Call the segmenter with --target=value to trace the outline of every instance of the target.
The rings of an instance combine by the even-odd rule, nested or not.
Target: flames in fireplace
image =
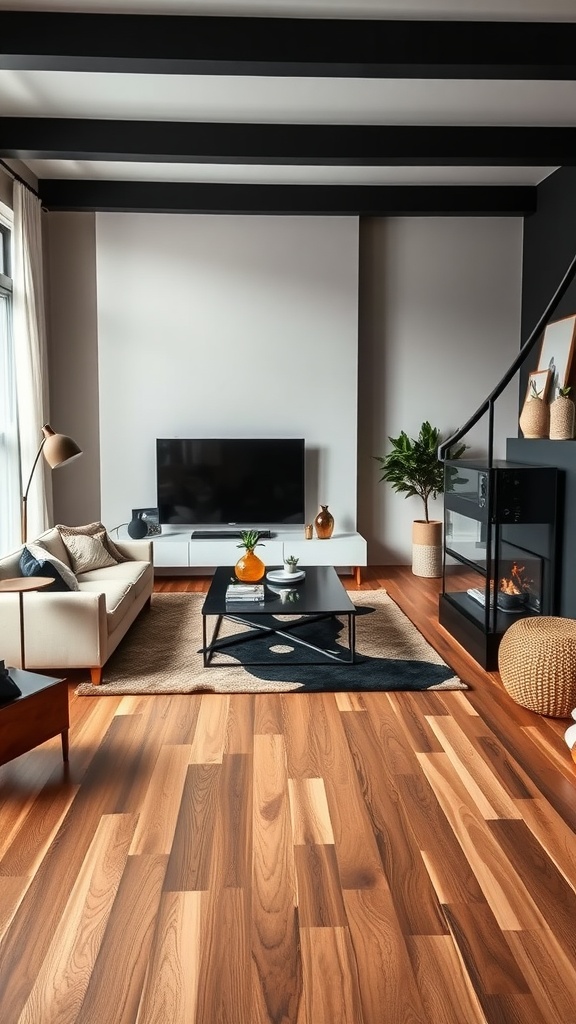
[[[509,571],[509,576],[505,576],[500,580],[499,589],[500,592],[511,596],[523,596],[529,593],[533,580],[527,576],[525,566],[521,566],[513,562]]]

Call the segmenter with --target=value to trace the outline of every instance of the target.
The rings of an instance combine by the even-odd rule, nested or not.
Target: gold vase
[[[235,574],[238,580],[251,583],[257,582],[263,578],[265,573],[265,565],[259,557],[251,550],[246,550],[237,562],[235,566]]]
[[[321,510],[317,515],[314,522],[318,539],[328,539],[331,537],[334,527],[334,517],[329,511],[327,505],[321,505]]]

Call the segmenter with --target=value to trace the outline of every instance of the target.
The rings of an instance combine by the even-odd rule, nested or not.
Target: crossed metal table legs
[[[203,665],[207,668],[220,666],[211,663],[215,654],[229,647],[252,640],[258,637],[264,638],[273,635],[311,650],[336,663],[352,665],[355,661],[355,611],[340,613],[321,613],[302,616],[298,619],[272,626],[268,624],[258,622],[258,617],[246,618],[236,614],[220,614],[216,616],[216,621],[211,638],[207,642],[207,615],[202,615],[203,645],[199,652],[203,654]],[[347,658],[317,645],[296,635],[295,630],[302,626],[330,619],[343,617],[347,618],[349,658]],[[250,627],[245,631],[224,638],[219,636],[223,619]],[[249,665],[270,665],[270,659],[266,661],[258,661],[242,662],[242,666]],[[300,666],[318,664],[318,660],[297,662]],[[275,664],[287,664],[280,654]]]

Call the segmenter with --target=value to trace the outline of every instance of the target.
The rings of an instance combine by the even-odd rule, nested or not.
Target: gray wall
[[[372,457],[389,451],[388,437],[404,431],[415,437],[424,419],[429,421],[447,436],[465,422],[494,388],[518,352],[520,331],[522,220],[509,218],[399,218],[370,220],[361,223],[360,265],[358,529],[369,541],[369,564],[410,563],[411,521],[423,516],[421,499],[396,494],[387,483],[379,483],[379,465]],[[515,379],[497,404],[495,457],[505,457],[505,437],[517,434],[517,383]],[[470,458],[486,453],[486,417],[468,438]],[[442,518],[441,498],[431,508],[431,516]]]
[[[83,456],[52,474],[55,522],[74,525],[100,519],[100,466],[96,274],[95,215],[91,213],[60,213],[47,215],[46,252],[47,279],[46,284],[50,374],[50,416],[53,429],[72,436],[83,450]]]
[[[370,564],[410,563],[411,521],[422,514],[417,499],[404,499],[378,480],[378,467],[372,456],[386,454],[388,437],[404,429],[415,433],[424,418],[448,432],[463,423],[496,384],[518,351],[520,330],[522,220],[502,218],[401,218],[364,220],[360,225],[358,372],[358,459],[357,464],[358,528],[368,540]],[[54,427],[72,434],[84,448],[85,456],[53,477],[57,521],[86,522],[101,515],[99,489],[98,354],[94,217],[90,214],[49,214],[51,356],[53,377],[52,403]],[[517,435],[517,383],[513,381],[499,409],[496,428],[503,454],[506,437]],[[483,444],[483,433],[473,439],[479,454]],[[328,372],[317,388],[330,387]]]
[[[12,202],[13,186],[13,182],[9,175],[0,168],[0,201],[6,204],[11,210],[13,207]]]

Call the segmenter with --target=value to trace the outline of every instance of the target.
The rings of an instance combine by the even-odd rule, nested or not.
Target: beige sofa
[[[153,588],[153,558],[151,541],[114,542],[115,547],[127,560],[117,564],[80,573],[77,577],[78,590],[59,592],[31,592],[24,595],[25,627],[25,665],[29,670],[90,668],[92,683],[99,684],[102,680],[102,668],[140,612],[150,601]],[[20,664],[20,636],[19,599],[17,594],[0,594],[0,657],[8,666]],[[51,529],[33,541],[67,566],[71,565],[67,550],[57,529]],[[22,576],[20,568],[22,547],[0,559],[0,580]]]

